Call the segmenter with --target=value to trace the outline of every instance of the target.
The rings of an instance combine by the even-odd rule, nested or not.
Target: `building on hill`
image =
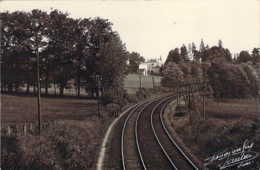
[[[146,76],[149,74],[158,74],[160,73],[160,69],[163,64],[161,57],[157,59],[151,59],[147,61],[140,64],[139,67],[139,72]]]

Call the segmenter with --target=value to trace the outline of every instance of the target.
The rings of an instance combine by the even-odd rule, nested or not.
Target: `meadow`
[[[127,75],[124,81],[124,87],[127,91],[130,94],[134,94],[140,87],[140,83],[141,85],[141,87],[144,88],[149,89],[155,87],[159,87],[161,86],[160,81],[161,83],[161,77],[159,76],[155,76],[149,75],[147,76],[135,74],[131,74]]]

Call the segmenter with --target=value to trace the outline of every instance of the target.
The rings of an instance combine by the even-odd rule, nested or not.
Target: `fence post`
[[[11,136],[11,129],[9,125],[7,127],[7,135],[10,136]]]
[[[23,131],[25,136],[27,135],[27,124],[25,123],[23,127]]]
[[[30,130],[32,134],[33,132],[33,123],[30,123]]]

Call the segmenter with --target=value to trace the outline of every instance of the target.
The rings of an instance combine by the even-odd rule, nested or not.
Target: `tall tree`
[[[52,74],[55,84],[57,84],[60,90],[61,97],[64,93],[64,89],[68,86],[68,82],[72,77],[73,70],[72,59],[73,39],[73,32],[75,24],[73,20],[74,19],[69,18],[68,15],[57,10],[53,10],[50,14],[49,33],[49,49],[48,49],[52,54],[55,57],[52,59],[48,59],[52,60],[52,64],[53,68],[51,68],[53,75]],[[46,76],[47,86],[49,76]],[[46,75],[48,75],[48,72],[46,72]],[[47,71],[50,69],[46,70]]]
[[[237,58],[237,63],[242,63],[250,61],[252,61],[252,59],[248,51],[244,51],[244,50],[240,52],[238,57]]]
[[[201,39],[200,46],[200,52],[204,52],[206,49],[203,39]]]
[[[193,60],[197,62],[198,62],[200,58],[199,53],[199,52],[196,48],[196,46],[194,42],[192,42],[192,46]]]
[[[90,26],[90,20],[88,19],[79,19],[74,22],[76,22],[75,25],[77,25],[73,34],[74,34],[74,46],[73,44],[74,50],[74,54],[73,52],[74,58],[73,57],[74,74],[75,84],[77,88],[77,96],[80,96],[80,89],[82,85],[82,81],[84,78],[84,72],[86,72],[86,67],[84,64],[84,56],[87,56],[88,48],[88,38],[89,32],[88,30]]]
[[[218,42],[218,46],[219,48],[223,48],[223,44],[222,40],[219,40]]]
[[[183,63],[183,59],[180,54],[179,49],[180,48],[175,48],[175,49],[170,51],[167,57],[165,64],[167,64],[169,62],[173,62],[179,64],[179,63]]]
[[[131,52],[133,53],[129,53],[128,58],[129,63],[128,68],[128,72],[131,73],[137,73],[139,69],[139,65],[146,60],[140,55],[140,54],[136,52]]]
[[[260,63],[260,55],[259,48],[254,48],[252,51],[252,58],[254,63]]]
[[[180,49],[181,53],[180,54],[184,61],[184,62],[188,62],[191,60],[189,58],[187,49],[185,45],[183,44],[181,48]]]

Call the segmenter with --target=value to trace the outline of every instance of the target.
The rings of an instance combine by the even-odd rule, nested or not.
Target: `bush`
[[[111,103],[120,104],[118,105],[122,106],[127,103],[128,103],[129,99],[129,95],[127,93],[125,89],[120,88],[118,89],[108,89],[103,95],[101,99],[102,103],[102,104],[107,105],[107,104]]]
[[[2,137],[2,141],[7,141],[2,144],[2,168],[6,170],[10,169],[11,170],[15,169],[26,170],[32,169],[43,170],[70,170],[87,169],[94,166],[95,156],[98,145],[93,143],[93,134],[90,136],[86,129],[86,124],[82,123],[78,121],[65,121],[63,122],[59,122],[55,128],[56,129],[49,129],[42,132],[41,137],[37,136],[29,136],[13,138],[7,137]],[[92,139],[92,145],[90,142]]]
[[[257,89],[256,83],[258,79],[258,77],[254,69],[249,65],[243,64],[237,65],[231,64],[227,64],[221,63],[223,64],[212,64],[208,71],[209,78],[211,87],[212,87],[214,91],[215,97],[220,98],[248,98],[254,96],[255,96]]]

